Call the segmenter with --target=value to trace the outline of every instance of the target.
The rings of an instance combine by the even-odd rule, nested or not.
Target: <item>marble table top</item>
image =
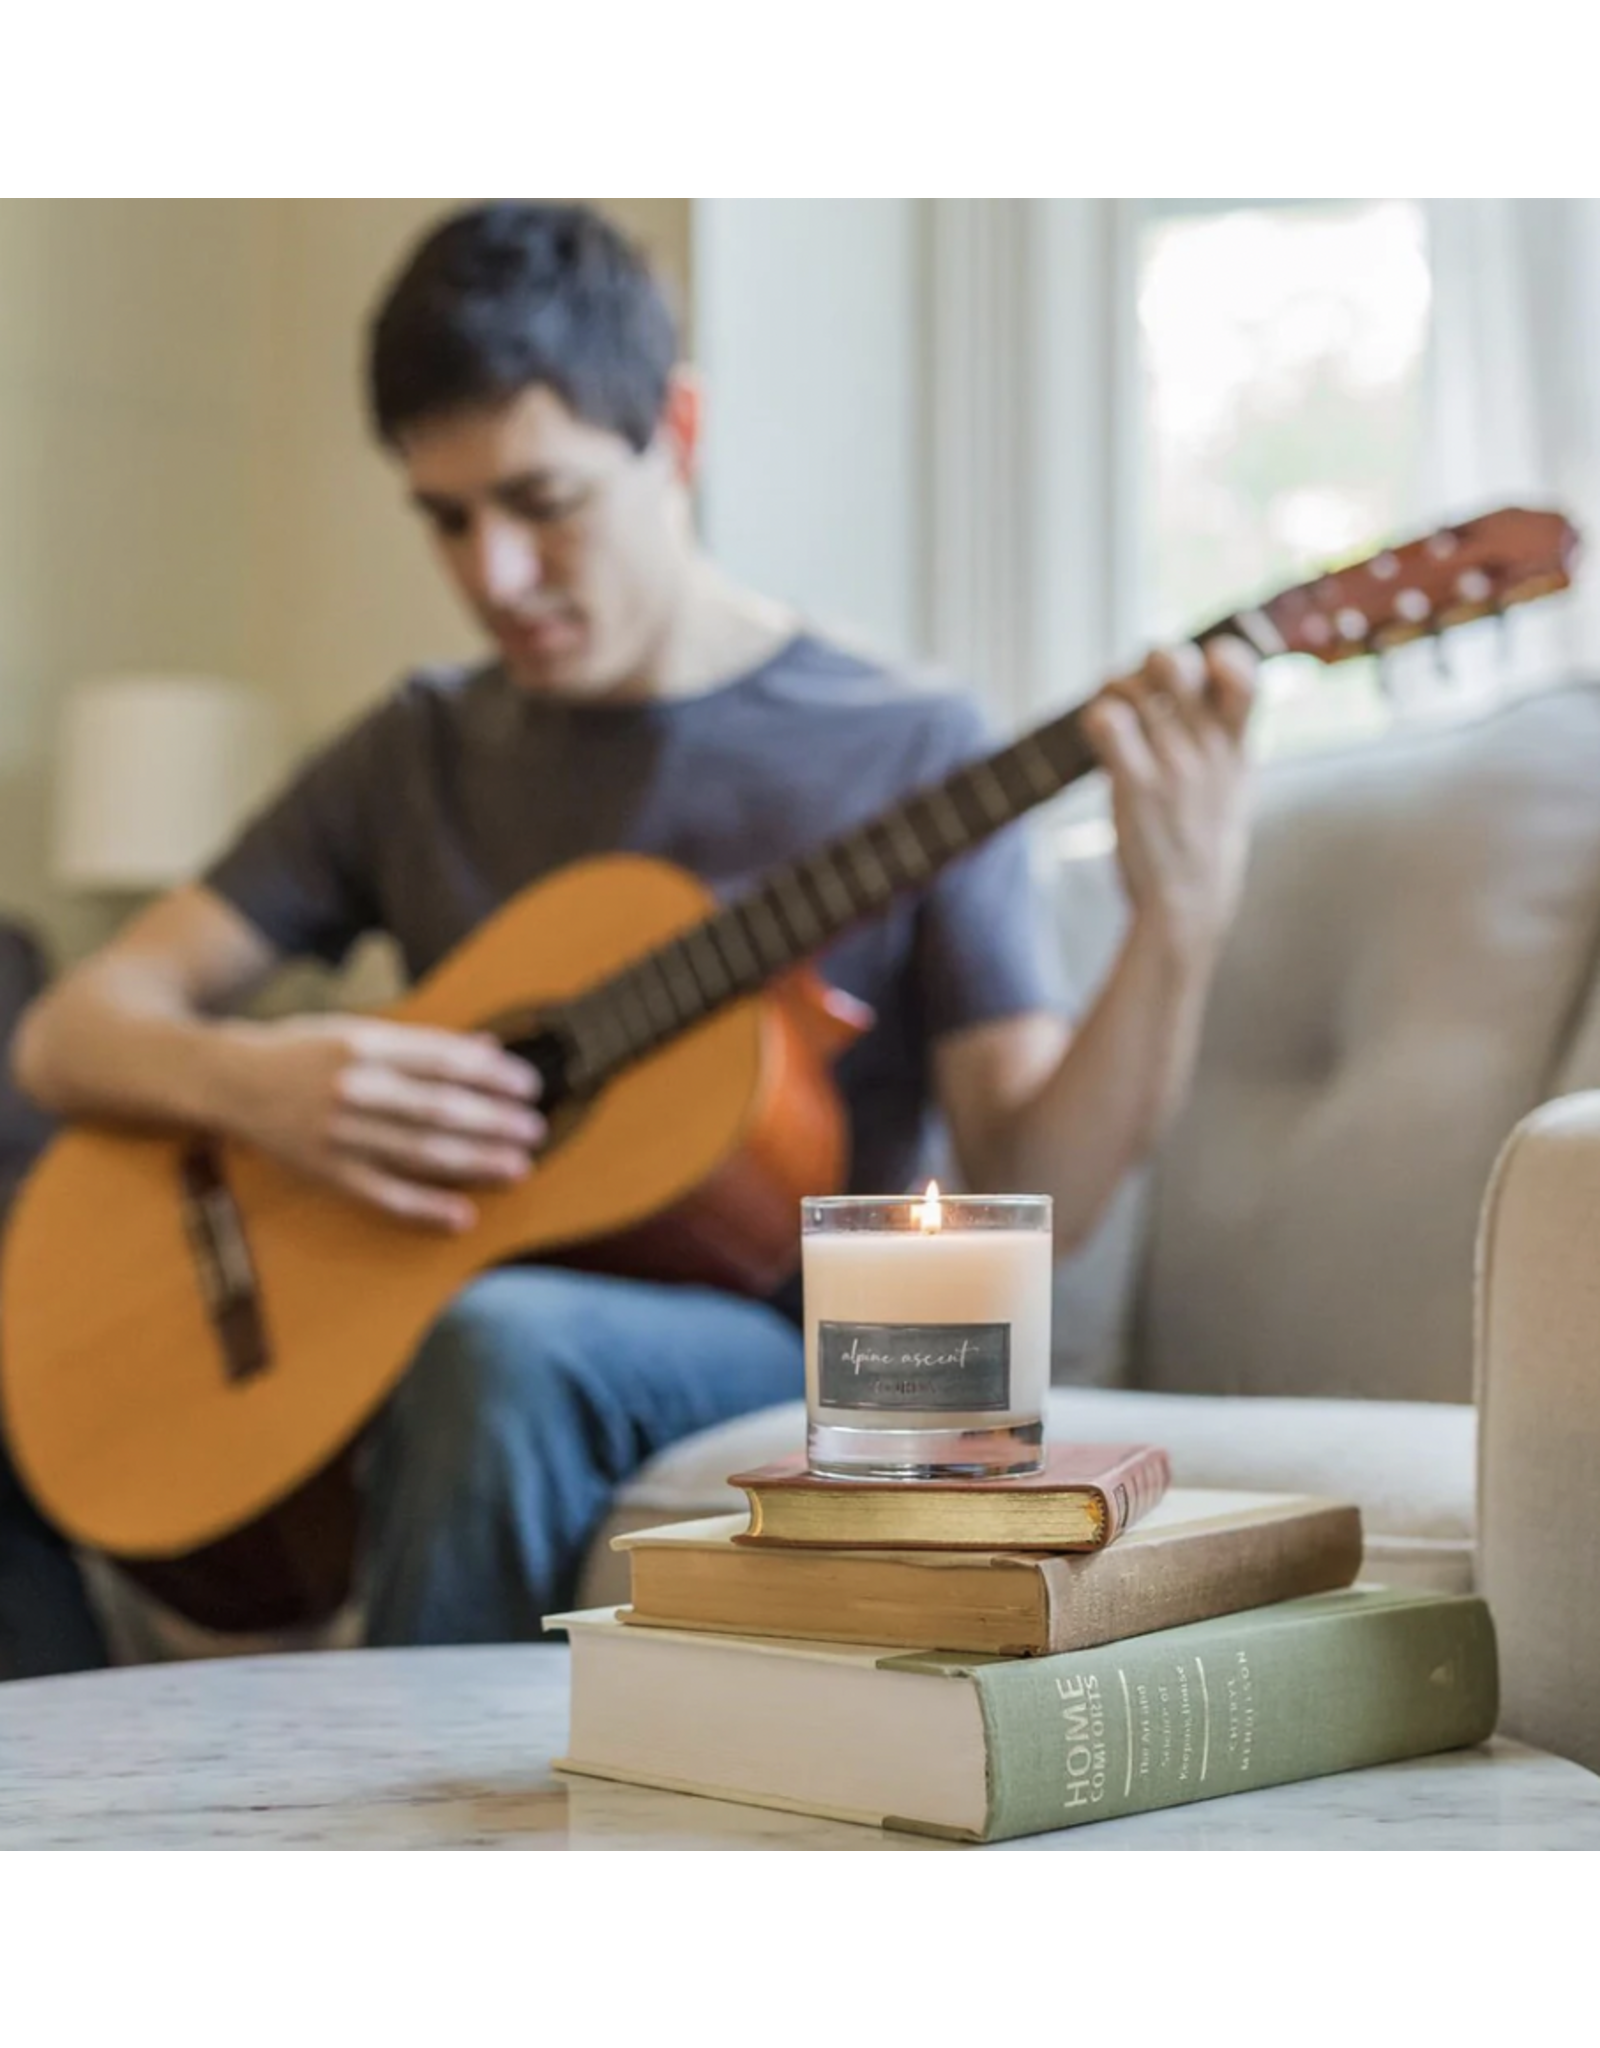
[[[847,1849],[972,1854],[960,1845],[554,1773],[567,1734],[567,1650],[556,1645],[410,1650],[364,1650],[148,1666],[0,1685],[0,1849],[116,1847],[679,1849]],[[1039,1849],[1600,1848],[1600,1777],[1541,1752],[1498,1739],[1483,1749],[1220,1798],[1203,1804],[1001,1844],[983,1853]]]

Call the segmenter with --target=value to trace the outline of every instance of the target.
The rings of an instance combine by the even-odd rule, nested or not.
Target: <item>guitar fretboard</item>
[[[882,911],[898,894],[921,887],[937,872],[1095,766],[1094,756],[1078,729],[1075,709],[990,757],[973,762],[842,837],[779,869],[746,895],[648,954],[564,1007],[563,1018],[576,1052],[573,1083],[590,1091],[677,1035],[822,949],[846,929]]]
[[[586,1093],[722,1007],[753,992],[938,871],[1096,765],[1074,709],[986,759],[975,761],[827,846],[779,869],[754,890],[574,1000],[547,1022],[566,1083]],[[1291,650],[1329,662],[1346,660],[1567,585],[1578,537],[1561,515],[1507,509],[1393,548],[1283,591],[1191,635],[1200,644],[1230,633],[1244,640],[1262,659]]]

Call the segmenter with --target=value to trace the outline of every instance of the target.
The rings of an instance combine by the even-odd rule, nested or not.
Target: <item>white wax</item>
[[[803,1285],[808,1409],[813,1421],[842,1427],[926,1429],[991,1428],[1042,1416],[1050,1366],[1052,1239],[1050,1231],[946,1228],[935,1231],[808,1232],[803,1242]],[[1002,1412],[824,1407],[819,1401],[818,1326],[825,1322],[851,1324],[1010,1325],[1010,1408]]]

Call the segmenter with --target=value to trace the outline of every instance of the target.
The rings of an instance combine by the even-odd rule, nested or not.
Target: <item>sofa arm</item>
[[[1502,1151],[1485,1199],[1478,1242],[1476,1359],[1479,1442],[1478,1580],[1495,1616],[1501,1648],[1502,1730],[1600,1771],[1600,1091],[1548,1102],[1521,1122]]]

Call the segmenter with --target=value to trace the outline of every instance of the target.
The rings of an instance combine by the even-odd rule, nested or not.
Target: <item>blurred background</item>
[[[928,660],[979,691],[1006,732],[1062,709],[1148,640],[1184,632],[1328,561],[1505,500],[1560,504],[1587,528],[1600,519],[1600,202],[1582,199],[702,200],[602,199],[668,277],[708,388],[708,444],[699,502],[709,544],[731,570],[883,653]],[[0,911],[30,920],[66,958],[103,932],[112,899],[131,900],[194,857],[294,758],[421,661],[476,653],[362,418],[359,371],[368,308],[414,238],[457,201],[411,200],[0,200]],[[1266,756],[1345,745],[1400,721],[1458,717],[1500,694],[1600,671],[1600,603],[1583,582],[1572,598],[1457,637],[1447,675],[1427,652],[1328,670],[1283,661],[1255,738]],[[1051,813],[1059,844],[1098,829],[1087,792]],[[110,851],[90,827],[125,796],[132,806]],[[124,682],[115,717],[96,698]]]

